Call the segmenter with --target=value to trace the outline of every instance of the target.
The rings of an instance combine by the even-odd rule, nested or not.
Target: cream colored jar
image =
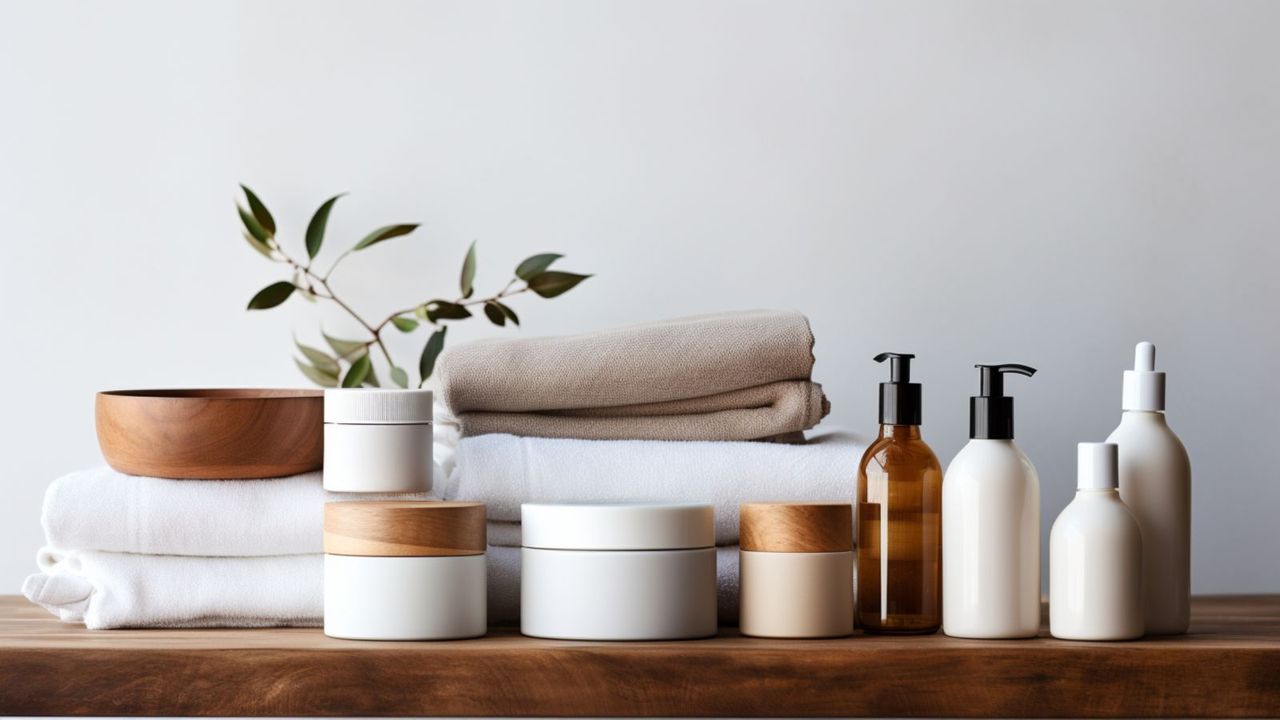
[[[830,503],[746,503],[740,509],[740,630],[745,635],[780,638],[822,638],[847,636],[853,631],[853,589],[852,514],[851,505]]]

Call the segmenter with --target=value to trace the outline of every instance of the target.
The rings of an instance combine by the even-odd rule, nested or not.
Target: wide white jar
[[[852,633],[854,609],[853,597],[852,508],[849,503],[745,503],[740,509],[740,629],[744,635],[779,638],[823,638],[847,636]]]
[[[331,637],[370,640],[437,640],[479,637],[487,632],[485,532],[485,507],[477,503],[406,501],[331,502],[325,506],[324,535],[324,632]]]
[[[671,505],[637,504],[580,505],[527,503],[522,506],[522,546],[521,630],[525,635],[558,639],[599,640],[669,640],[709,637],[717,633],[716,556],[714,545],[714,511],[711,505]]]
[[[324,401],[324,456],[323,485],[326,490],[337,492],[412,493],[426,492],[431,489],[433,460],[433,394],[428,390],[326,389]]]

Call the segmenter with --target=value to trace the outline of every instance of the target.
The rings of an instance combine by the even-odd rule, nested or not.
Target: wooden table
[[[57,621],[18,597],[0,597],[0,714],[424,715],[1047,716],[1280,716],[1280,596],[1201,597],[1195,601],[1192,631],[1188,636],[1123,643],[1073,643],[1044,638],[1018,641],[973,641],[934,636],[903,638],[856,636],[836,641],[783,641],[745,638],[730,630],[713,639],[688,642],[616,643],[549,641],[526,638],[502,628],[479,640],[435,643],[354,642],[328,639],[318,629],[91,631]]]

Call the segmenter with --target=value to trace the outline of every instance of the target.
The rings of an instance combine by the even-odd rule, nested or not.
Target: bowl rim
[[[259,388],[223,387],[221,388],[179,388],[131,389],[100,391],[95,394],[99,397],[114,398],[126,398],[142,400],[186,400],[221,401],[305,400],[323,399],[324,393],[323,389],[298,388]]]

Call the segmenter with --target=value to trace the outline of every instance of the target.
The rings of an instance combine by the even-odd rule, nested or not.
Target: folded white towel
[[[320,626],[323,613],[323,564],[321,555],[228,558],[145,555],[91,551],[62,551],[44,547],[36,558],[42,572],[27,577],[22,594],[65,621],[82,621],[88,629],[122,628]]]
[[[854,435],[828,431],[801,445],[755,442],[647,441],[632,440],[612,441],[537,438],[495,434],[464,438],[457,445],[454,472],[436,487],[443,499],[485,502],[490,521],[518,523],[521,502],[707,502],[716,506],[716,545],[727,546],[737,543],[739,504],[751,501],[852,501],[858,463],[865,446]]]
[[[321,553],[323,505],[329,500],[422,497],[427,496],[378,496],[326,493],[319,472],[275,479],[198,481],[129,476],[104,466],[67,475],[51,483],[45,494],[42,516],[47,545],[64,550],[97,550],[140,554],[235,557]]]

